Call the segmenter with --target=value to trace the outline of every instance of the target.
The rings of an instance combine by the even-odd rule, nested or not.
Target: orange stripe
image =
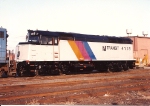
[[[80,60],[84,60],[84,58],[81,53],[79,49],[74,41],[68,40],[68,42],[75,54],[79,61]]]

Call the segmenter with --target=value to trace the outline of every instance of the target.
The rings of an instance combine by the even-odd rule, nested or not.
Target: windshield
[[[35,42],[39,42],[39,37],[37,36],[29,36],[29,41]]]

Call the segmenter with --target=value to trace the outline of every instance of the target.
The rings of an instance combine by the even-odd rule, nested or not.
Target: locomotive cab
[[[53,66],[53,62],[51,61],[59,61],[59,49],[58,45],[59,41],[58,36],[52,33],[51,35],[47,35],[47,32],[46,34],[41,31],[36,31],[28,30],[27,38],[27,42],[21,42],[17,45],[16,50],[17,69],[19,74],[19,75],[24,74],[28,74],[32,75],[36,73],[40,70],[41,72],[44,66],[45,68],[46,64],[47,64],[51,65],[48,67],[52,67]]]
[[[27,42],[33,44],[33,43],[43,45],[58,45],[58,37],[53,35],[43,35],[37,32],[33,32],[29,30],[27,35],[26,38]]]

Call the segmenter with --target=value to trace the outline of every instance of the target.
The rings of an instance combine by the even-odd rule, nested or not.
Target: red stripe
[[[91,59],[86,50],[82,42],[83,41],[75,41],[75,42],[79,49],[81,53],[85,60],[91,60]]]

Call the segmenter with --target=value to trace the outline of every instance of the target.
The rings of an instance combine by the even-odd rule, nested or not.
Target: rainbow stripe
[[[68,40],[68,42],[75,54],[79,61],[80,60],[96,60],[96,58],[90,47],[88,43],[84,41],[74,41]]]
[[[83,41],[83,44],[89,55],[91,59],[92,60],[96,60],[96,58],[92,50],[87,42]]]
[[[84,60],[91,60],[91,57],[90,59],[89,55],[86,50],[84,46],[82,41],[75,41],[75,42],[79,49],[81,53],[84,58]]]
[[[80,60],[84,60],[84,57],[83,57],[81,52],[80,51],[78,47],[74,41],[68,40],[68,42],[75,54],[79,61]]]

